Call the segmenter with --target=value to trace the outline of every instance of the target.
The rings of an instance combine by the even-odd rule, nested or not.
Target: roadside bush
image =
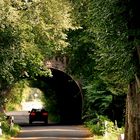
[[[107,138],[117,137],[121,134],[124,133],[124,128],[122,127],[123,128],[118,128],[116,123],[116,125],[114,125],[114,123],[105,117],[100,115],[97,115],[97,118],[95,118],[87,122],[85,122],[85,125],[90,129],[91,133],[97,136],[103,136],[103,137],[105,136]]]
[[[10,136],[15,136],[19,133],[20,129],[20,127],[18,125],[14,124],[15,125],[11,128],[9,132]]]
[[[6,120],[3,120],[2,123],[2,132],[7,135],[9,134],[10,128],[10,127]]]
[[[99,135],[103,135],[105,132],[105,120],[107,120],[107,118],[106,117],[97,115],[97,117],[92,119],[92,120],[85,122],[85,124],[90,130],[93,134]]]
[[[105,135],[106,135],[110,136],[108,135],[113,136],[117,136],[117,138],[120,134],[124,133],[124,127],[119,128],[117,125],[117,122],[115,125],[114,123],[110,121],[106,121],[105,124],[106,122],[105,131]]]
[[[19,126],[15,124],[12,126],[10,126],[7,120],[7,116],[5,114],[1,113],[0,115],[0,119],[2,131],[2,135],[3,134],[1,139],[4,140],[2,139],[6,139],[6,140],[11,138],[9,137],[16,136],[20,130],[20,127]]]
[[[104,128],[102,127],[104,126],[98,125],[91,125],[90,129],[93,134],[99,135],[103,135]]]

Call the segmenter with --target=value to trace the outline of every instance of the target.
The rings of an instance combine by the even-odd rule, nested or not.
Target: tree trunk
[[[129,91],[127,95],[126,112],[125,130],[125,140],[140,140],[140,91],[137,80],[129,84]]]
[[[126,105],[125,118],[125,140],[128,140],[128,93],[127,96],[126,101]]]

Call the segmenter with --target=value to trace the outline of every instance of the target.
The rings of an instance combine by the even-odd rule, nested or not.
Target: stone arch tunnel
[[[80,124],[82,119],[81,120],[82,114],[82,103],[83,105],[82,94],[81,89],[77,82],[70,76],[64,72],[53,68],[51,68],[52,74],[54,76],[50,77],[38,77],[37,80],[38,84],[38,88],[40,88],[44,93],[44,95],[46,91],[47,93],[48,87],[48,86],[55,91],[55,92],[57,99],[57,106],[59,110],[60,122],[60,123],[67,124]],[[42,88],[43,87],[39,87],[40,84],[38,83],[42,82],[46,83],[46,86]]]

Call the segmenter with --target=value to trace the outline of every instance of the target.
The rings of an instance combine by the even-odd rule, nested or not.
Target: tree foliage
[[[2,97],[8,91],[7,89],[14,83],[24,77],[34,78],[38,75],[43,75],[47,76],[51,75],[49,70],[45,67],[44,63],[46,58],[53,57],[55,53],[59,52],[63,52],[63,50],[68,44],[66,41],[67,37],[66,33],[69,29],[73,29],[75,28],[71,13],[72,12],[71,3],[66,0],[57,0],[59,1],[51,0],[35,0],[31,1],[9,0],[0,0],[0,10],[1,8],[0,15],[0,89]]]
[[[128,9],[129,9],[128,5],[125,1],[121,1],[117,0],[113,1],[108,0],[104,1],[98,0],[100,1],[94,0],[95,1],[87,0],[87,1],[84,0],[80,1],[73,1],[76,10],[75,14],[77,18],[78,22],[81,27],[79,30],[70,32],[69,35],[70,46],[68,49],[70,57],[69,65],[71,70],[70,72],[80,77],[83,86],[85,86],[84,91],[84,101],[88,100],[85,104],[86,110],[86,114],[90,115],[92,111],[96,111],[94,109],[96,105],[102,107],[105,103],[106,107],[102,109],[108,109],[111,104],[117,104],[110,97],[110,93],[112,97],[113,96],[124,94],[128,91],[127,85],[130,81],[134,79],[134,76],[136,72],[135,61],[133,56],[135,51],[134,42],[129,41],[129,37],[132,32],[128,28]],[[102,90],[107,95],[100,94]],[[125,106],[122,102],[122,108]],[[108,100],[108,103],[103,101]],[[121,96],[120,98],[126,99]],[[103,90],[100,89],[103,88]]]
[[[110,92],[115,93],[124,93],[128,92],[127,86],[129,85],[128,107],[127,109],[128,111],[128,118],[126,118],[128,124],[128,129],[126,128],[128,136],[126,139],[139,139],[139,134],[135,135],[137,130],[139,129],[139,117],[134,118],[139,115],[135,112],[139,112],[139,107],[138,96],[140,84],[139,83],[139,76],[140,72],[139,68],[140,64],[140,50],[139,43],[140,31],[139,33],[140,27],[140,22],[138,14],[140,12],[138,4],[138,0],[120,1],[122,0],[112,0],[114,1],[108,0],[103,1],[101,0],[83,0],[75,2],[75,7],[77,11],[76,14],[79,19],[79,23],[82,27],[84,31],[87,31],[88,36],[92,34],[91,42],[94,42],[93,53],[90,54],[90,58],[95,61],[94,66],[93,64],[94,69],[94,73],[89,73],[89,77],[93,76],[94,77],[98,76],[106,85]],[[83,63],[87,61],[85,59],[89,59],[88,55],[80,65],[84,66]],[[78,74],[84,69],[79,69],[79,73],[75,72]],[[73,56],[77,56],[77,54],[73,54]],[[135,126],[135,130],[131,128]],[[96,88],[95,84],[93,88]],[[74,62],[73,60],[69,62]],[[86,68],[89,63],[87,63]],[[133,109],[136,107],[138,109]]]
[[[91,48],[90,53],[86,58],[96,62],[96,67],[95,68],[100,74],[100,78],[107,82],[116,83],[119,87],[121,82],[122,83],[127,82],[133,79],[136,70],[134,64],[133,57],[133,53],[135,49],[133,43],[128,40],[128,38],[132,32],[131,33],[128,29],[128,25],[127,4],[123,1],[116,0],[114,1],[106,0],[108,1],[89,1],[91,0],[85,1],[81,1],[75,2],[76,4],[77,11],[79,12],[78,17],[81,17],[79,21],[81,25],[83,30],[81,31],[87,32],[87,34],[82,36],[80,39],[81,40],[83,39],[82,43],[78,43],[83,44],[82,48],[87,48],[87,46]],[[88,40],[91,44],[87,44]],[[83,42],[87,42],[85,46]],[[83,51],[83,53],[87,53],[87,51]],[[78,45],[76,46],[78,49]],[[81,59],[84,57],[83,55]],[[90,64],[86,63],[87,65]]]

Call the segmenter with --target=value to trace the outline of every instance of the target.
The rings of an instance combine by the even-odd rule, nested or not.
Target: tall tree
[[[140,33],[140,22],[138,14],[140,11],[138,0],[123,0],[125,1],[117,0],[112,0],[114,1],[108,0],[103,1],[101,0],[83,0],[81,1],[76,1],[75,3],[77,7],[76,8],[80,14],[77,14],[81,20],[81,13],[82,15],[82,19],[85,23],[83,27],[84,29],[87,28],[88,34],[92,35],[94,42],[95,46],[94,54],[90,55],[96,63],[96,69],[100,78],[109,85],[109,88],[113,93],[114,87],[117,87],[117,90],[128,92],[127,97],[126,122],[126,126],[125,131],[126,129],[125,140],[140,140],[140,134],[138,130],[140,129],[140,107],[139,109],[140,103],[140,79],[140,49],[139,45]],[[83,13],[83,8],[85,10]],[[129,88],[126,90],[127,86]]]
[[[33,78],[38,75],[44,75],[49,76],[50,72],[48,69],[44,68],[44,64],[45,58],[51,57],[58,51],[62,51],[68,44],[66,41],[67,36],[65,32],[70,29],[74,29],[73,22],[71,15],[71,4],[66,0],[57,0],[59,1],[51,0],[37,0],[33,1],[23,0],[0,0],[0,10],[1,8],[0,15],[0,94],[1,102],[4,96],[8,91],[12,85],[17,81],[24,76]]]

